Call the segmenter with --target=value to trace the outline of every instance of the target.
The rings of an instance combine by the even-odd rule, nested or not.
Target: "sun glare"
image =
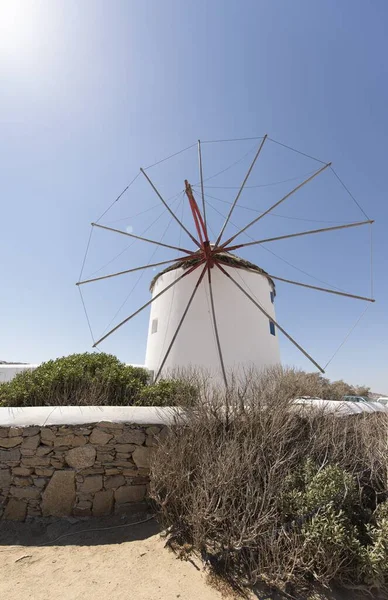
[[[2,59],[13,63],[14,61],[19,62],[29,61],[33,52],[39,41],[39,13],[41,13],[41,3],[30,0],[0,0],[0,54]]]

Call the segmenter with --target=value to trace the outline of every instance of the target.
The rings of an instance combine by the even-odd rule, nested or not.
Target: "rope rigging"
[[[170,322],[173,302],[169,306],[168,322],[162,347],[156,379],[159,377],[200,285],[204,280],[206,272],[210,296],[206,293],[208,308],[211,313],[211,324],[217,347],[219,362],[226,387],[228,386],[221,344],[217,328],[216,309],[213,292],[211,270],[214,266],[226,277],[266,316],[271,318],[252,291],[239,284],[223,266],[225,253],[255,245],[259,246],[293,268],[319,282],[331,286],[332,290],[294,281],[273,275],[267,275],[284,283],[309,288],[314,290],[373,302],[373,246],[372,221],[330,164],[265,135],[260,137],[235,138],[199,141],[152,164],[139,172],[92,225],[82,263],[78,284],[81,300],[92,339],[94,348],[172,287],[172,300],[175,295],[175,285],[197,269],[203,267],[165,354],[166,337]],[[262,245],[270,242],[363,225],[370,224],[370,298],[351,294],[323,281],[301,269]],[[302,187],[328,168],[328,167],[367,220],[354,223],[303,218],[280,214],[272,211],[288,199]],[[94,227],[134,238],[132,242],[104,265],[95,271],[92,276],[100,272],[122,255],[138,241],[155,244],[154,249],[147,264],[98,277],[81,281],[90,248]],[[142,173],[163,205],[163,210],[140,235],[100,224],[101,220],[124,195],[141,174]],[[97,342],[96,343],[80,285],[124,275],[135,271],[140,271],[136,281]],[[272,143],[322,164],[320,168],[305,175],[264,184],[246,185],[251,173],[267,139]],[[200,181],[191,185],[186,181],[185,190],[165,200],[146,171],[195,147],[198,151]],[[138,286],[147,268],[175,262],[180,266],[185,260],[188,266],[182,274],[149,301],[112,329],[108,331]],[[216,173],[204,178],[202,168],[201,144],[215,144],[251,140],[257,142],[243,156]],[[267,215],[284,219],[323,223],[340,225],[257,240],[247,233],[247,229]],[[304,180],[265,211],[238,203],[244,189],[254,189],[278,185],[300,179]],[[255,155],[241,186],[204,186],[204,183],[216,178],[244,161],[255,150]],[[143,236],[166,212],[170,214],[170,219],[161,237],[149,239]],[[256,217],[242,228],[238,226],[230,219],[236,207],[256,213]],[[206,217],[207,205],[225,219],[219,234],[215,235]],[[161,246],[179,251],[179,257],[153,264],[152,260]],[[235,189],[239,191],[232,202],[205,193],[203,189]],[[187,195],[196,231],[195,237],[184,223],[183,193]],[[179,226],[179,246],[162,242],[174,220]],[[321,371],[325,370],[273,319],[275,326]],[[160,207],[159,203],[128,217],[108,221],[108,224],[126,221],[148,213]],[[366,312],[367,307],[347,334],[324,368],[328,366],[345,343]],[[209,197],[230,206],[226,217],[210,202]],[[182,232],[186,233],[194,245],[194,250],[181,247]],[[202,199],[202,213],[191,190],[197,186]],[[237,230],[229,239],[224,240],[224,234],[229,223]],[[232,245],[235,239],[243,233],[250,241]],[[207,228],[211,231],[215,244],[210,244]],[[182,203],[181,217],[176,216]],[[178,200],[178,207],[173,206]]]

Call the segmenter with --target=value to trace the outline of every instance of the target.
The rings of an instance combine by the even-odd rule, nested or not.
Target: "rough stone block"
[[[1,450],[0,448],[0,463],[5,463],[16,462],[20,461],[20,451],[17,447],[13,449],[7,450]]]
[[[121,504],[133,502],[138,502],[143,500],[145,496],[146,492],[146,485],[127,485],[119,488],[115,491],[115,499],[118,504]]]
[[[121,435],[117,437],[117,443],[122,444],[131,444],[142,445],[146,438],[145,434],[142,431],[134,429],[126,429]]]
[[[52,445],[56,436],[56,432],[51,429],[46,427],[41,429],[41,442],[44,444],[48,445]]]
[[[32,449],[26,448],[25,450],[22,446],[21,450],[21,454],[24,458],[24,456],[30,456],[28,457],[35,456],[36,452],[37,451]],[[29,438],[24,438],[27,439]]]
[[[40,433],[40,427],[28,427],[23,429],[23,436],[26,437],[34,436]]]
[[[0,427],[0,438],[4,438],[8,437],[9,429],[10,428]]]
[[[119,430],[123,429],[124,425],[122,423],[118,423],[103,421],[100,422],[95,425],[98,427],[113,430]]]
[[[39,456],[45,456],[50,454],[54,451],[53,450],[50,446],[39,446],[36,450],[36,455]]]
[[[27,487],[31,485],[32,483],[32,481],[30,477],[25,477],[17,476],[13,478],[13,483],[15,486],[22,487]]]
[[[103,467],[99,467],[93,466],[93,467],[81,470],[80,472],[79,470],[79,474],[83,476],[98,474],[105,474],[105,470]]]
[[[149,435],[154,436],[156,435],[160,432],[161,428],[157,426],[150,426],[146,428],[146,434]]]
[[[133,452],[132,457],[137,467],[145,468],[149,468],[151,457],[154,450],[150,447],[139,447]]]
[[[3,515],[3,519],[7,520],[24,521],[26,516],[27,508],[27,504],[25,501],[15,498],[10,498]]]
[[[34,435],[36,436],[31,436],[24,438],[22,446],[22,450],[25,449],[32,449],[36,450],[38,447],[40,443],[40,435]]]
[[[108,433],[98,428],[94,428],[91,434],[90,438],[90,442],[91,444],[100,445],[104,445],[108,443],[113,437],[113,433]]]
[[[125,479],[123,475],[114,475],[109,477],[105,477],[104,483],[104,487],[107,489],[114,489],[119,487],[125,485]]]
[[[55,437],[54,442],[54,447],[64,446],[71,447],[77,447],[85,445],[88,442],[84,436],[80,436],[69,434],[70,435],[59,436]]]
[[[50,465],[50,459],[47,457],[34,456],[30,457],[26,456],[28,457],[23,457],[23,466],[30,467],[45,467]]]
[[[108,476],[119,474],[120,474],[121,470],[117,468],[109,468],[105,469],[105,474]]]
[[[9,469],[1,469],[0,472],[0,489],[8,488],[10,486],[11,482],[11,475]]]
[[[56,469],[59,469],[63,468],[64,464],[64,462],[63,460],[55,459],[52,458],[49,462],[49,464]]]
[[[101,516],[108,515],[112,512],[113,504],[113,490],[107,490],[103,491],[100,491],[95,494],[93,502],[93,516]]]
[[[43,488],[46,486],[47,480],[46,478],[40,477],[33,477],[33,482],[35,486],[39,488]]]
[[[129,469],[125,469],[125,467],[122,471],[122,474],[127,477],[135,477],[137,476],[139,472],[137,468],[133,467],[135,468]]]
[[[84,517],[89,516],[91,516],[92,512],[91,513],[92,501],[82,500],[81,501],[77,503],[73,510],[73,514],[76,516]]]
[[[0,438],[0,448],[7,448],[5,449],[13,448],[19,445],[20,445],[24,438],[20,437],[15,437],[13,438]]]
[[[35,470],[36,475],[43,477],[51,477],[54,472],[54,469],[50,467],[36,467]]]
[[[22,436],[22,429],[17,427],[10,427],[8,434],[8,437],[17,437]]]
[[[90,445],[86,445],[86,446],[75,448],[68,451],[65,457],[67,464],[77,470],[84,469],[90,467],[94,464],[96,457],[96,452],[94,447]]]
[[[30,467],[14,467],[12,470],[12,474],[15,476],[27,476],[31,475],[34,471],[34,469]]]
[[[116,444],[115,447],[116,452],[123,453],[129,453],[133,452],[136,448],[137,446],[134,444]]]
[[[103,485],[102,476],[100,475],[93,475],[85,478],[84,482],[79,485],[79,491],[85,493],[91,493],[96,492],[102,489]]]
[[[73,505],[75,501],[75,471],[55,471],[42,496],[42,512],[44,516],[67,516],[72,514]]]
[[[16,498],[29,500],[30,499],[36,499],[40,497],[41,491],[40,489],[33,487],[11,487],[10,490],[10,495]]]

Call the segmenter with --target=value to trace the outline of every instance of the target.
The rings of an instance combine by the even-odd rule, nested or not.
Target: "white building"
[[[253,367],[258,369],[280,363],[280,358],[277,333],[274,323],[257,308],[230,279],[229,280],[215,265],[211,272],[215,310],[221,347],[226,371],[237,373],[243,369]],[[200,285],[164,366],[162,373],[181,368],[200,367],[217,376],[221,374],[219,358],[212,321],[208,279],[206,275]],[[201,272],[201,266],[154,301],[151,307],[145,366],[156,374],[160,366]],[[222,253],[223,268],[261,305],[271,318],[275,319],[274,301],[275,297],[275,285],[268,275],[260,268],[231,254]],[[193,262],[177,263],[157,275],[151,283],[152,296],[155,297],[180,276]]]

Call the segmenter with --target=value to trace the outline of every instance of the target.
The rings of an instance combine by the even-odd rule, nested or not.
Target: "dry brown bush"
[[[160,444],[154,458],[151,476],[151,496],[156,503],[163,526],[169,528],[174,542],[191,544],[215,570],[224,574],[237,584],[252,585],[261,580],[281,585],[290,584],[305,585],[311,578],[327,586],[334,580],[345,585],[363,582],[358,540],[344,544],[345,537],[356,526],[363,537],[363,521],[387,495],[387,415],[381,413],[343,417],[320,410],[297,409],[291,400],[300,395],[319,396],[315,378],[296,371],[278,367],[259,374],[250,371],[242,378],[234,380],[228,394],[205,384],[196,406],[176,414],[168,435]],[[317,504],[323,499],[323,506],[307,507],[301,504],[299,512],[287,514],[284,503],[295,491],[295,479],[308,460],[316,467],[315,482],[321,471],[334,479],[325,482],[317,493]],[[321,525],[318,517],[326,518],[331,536],[338,526],[343,527],[341,542],[333,538],[321,540],[313,528]],[[345,515],[339,525],[335,520],[342,510]]]

